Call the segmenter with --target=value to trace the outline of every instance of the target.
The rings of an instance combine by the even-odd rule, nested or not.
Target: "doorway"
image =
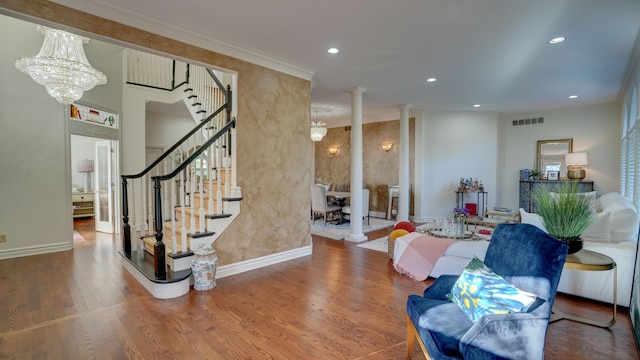
[[[118,223],[117,215],[119,211],[117,199],[118,190],[117,183],[119,177],[118,154],[118,140],[107,140],[95,137],[71,134],[70,139],[71,178],[73,198],[91,199],[79,204],[74,201],[74,227],[77,219],[85,219],[90,218],[94,220],[94,230],[107,233],[117,233]],[[81,205],[84,210],[82,213],[76,211]]]

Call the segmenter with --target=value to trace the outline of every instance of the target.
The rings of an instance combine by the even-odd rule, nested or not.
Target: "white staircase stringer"
[[[240,201],[224,201],[224,214],[229,215],[229,216],[210,219],[211,218],[206,218],[206,227],[208,232],[214,232],[213,235],[201,238],[197,238],[191,239],[191,248],[194,249],[201,245],[208,245],[213,247],[215,242],[226,229],[237,217],[240,213],[241,210]],[[235,198],[241,198],[241,190],[238,186],[233,193]]]

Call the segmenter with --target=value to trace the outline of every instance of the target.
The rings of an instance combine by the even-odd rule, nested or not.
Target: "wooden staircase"
[[[164,68],[186,68],[186,79],[177,86],[156,83],[140,84],[141,78],[126,82],[132,85],[150,86],[157,89],[180,93],[189,107],[197,125],[175,144],[165,151],[159,158],[138,174],[122,175],[123,243],[122,250],[123,264],[156,298],[168,298],[182,295],[189,291],[190,266],[194,248],[213,244],[240,212],[241,189],[235,185],[235,180],[229,165],[233,164],[236,120],[231,117],[231,104],[232,94],[229,85],[225,90],[213,71],[188,64],[182,67],[165,65]],[[138,58],[154,55],[133,54]],[[152,59],[148,60],[149,67],[156,62]]]
[[[176,206],[171,214],[175,220],[175,224],[172,220],[165,220],[164,225],[164,238],[168,240],[166,245],[167,255],[167,260],[171,268],[171,255],[174,253],[192,253],[192,250],[197,248],[196,245],[203,243],[210,239],[201,239],[206,237],[211,237],[215,232],[205,230],[216,226],[213,224],[207,224],[207,220],[211,218],[211,214],[200,217],[200,209],[207,209],[211,199],[213,208],[217,209],[218,202],[217,197],[209,192],[198,192],[189,197],[193,202],[193,206]],[[156,241],[154,236],[145,235],[141,237],[144,242],[144,250],[153,254],[153,248]],[[187,246],[184,250],[180,241],[176,241],[176,249],[172,249],[172,242],[168,241],[175,235],[176,240],[181,239],[184,232],[187,240]],[[205,189],[209,189],[209,182],[214,194],[217,192],[218,185],[218,181],[214,180],[208,180],[203,182],[205,183]],[[201,221],[204,221],[205,232],[198,231],[201,227]],[[225,214],[224,218],[232,215],[230,214]],[[192,239],[199,239],[201,240],[193,242]],[[214,241],[210,241],[209,246]]]

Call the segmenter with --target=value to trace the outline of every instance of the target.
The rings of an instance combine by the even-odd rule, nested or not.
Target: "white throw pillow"
[[[519,209],[521,219],[521,223],[529,224],[533,225],[546,232],[547,232],[546,228],[545,227],[541,216],[537,214],[533,213],[529,213],[525,210],[522,208]]]
[[[605,209],[605,210],[610,206],[616,203],[620,203],[625,201],[625,199],[622,195],[617,192],[611,192],[601,195],[599,199],[602,205],[603,209]]]
[[[626,202],[620,203],[613,204],[604,210],[611,212],[610,226],[611,241],[615,242],[626,241],[630,240],[635,241],[638,235],[638,224],[639,220],[638,215],[632,204]]]
[[[607,211],[603,213],[598,213],[595,217],[592,223],[587,228],[581,236],[582,239],[586,241],[605,242],[611,242],[610,229],[610,219],[611,213]]]

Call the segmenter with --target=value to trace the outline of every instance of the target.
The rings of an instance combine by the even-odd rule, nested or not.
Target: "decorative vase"
[[[453,237],[458,238],[460,238],[464,237],[464,233],[465,217],[463,214],[456,214],[454,217],[454,232]]]
[[[216,281],[215,277],[218,263],[218,257],[214,249],[210,246],[203,246],[194,251],[195,256],[193,258],[191,267],[194,277],[194,289],[196,290],[203,291],[213,289],[216,285]]]
[[[568,245],[568,249],[567,254],[571,254],[575,253],[579,251],[583,248],[583,241],[580,237],[576,239],[562,239],[560,240]]]

